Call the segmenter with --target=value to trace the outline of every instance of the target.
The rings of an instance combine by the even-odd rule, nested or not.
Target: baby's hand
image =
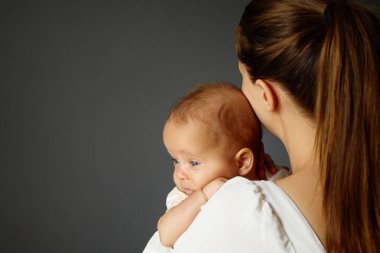
[[[266,171],[268,171],[272,175],[277,173],[278,169],[277,167],[271,158],[270,155],[265,153],[263,143],[261,143],[261,145],[259,153],[258,162],[256,168],[256,175],[257,179],[262,180],[267,180],[266,175]]]
[[[205,186],[202,190],[207,196],[209,200],[213,195],[213,194],[219,190],[219,188],[228,180],[225,178],[221,177],[212,181]]]

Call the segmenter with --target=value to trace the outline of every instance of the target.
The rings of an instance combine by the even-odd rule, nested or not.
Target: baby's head
[[[175,166],[173,177],[178,188],[189,195],[196,190],[200,189],[213,180],[219,177],[231,178],[239,175],[255,180],[255,174],[254,170],[261,142],[261,127],[249,103],[239,88],[230,84],[224,83],[198,84],[189,94],[182,98],[178,102],[171,110],[163,131],[163,137],[164,143],[173,160]]]

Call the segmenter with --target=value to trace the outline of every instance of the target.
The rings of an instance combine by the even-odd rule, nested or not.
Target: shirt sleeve
[[[148,242],[144,250],[143,249],[143,253],[169,253],[171,248],[163,246],[160,241],[160,239],[158,231],[155,232],[155,233]],[[167,211],[177,205],[186,198],[187,198],[187,195],[179,190],[177,187],[174,187],[169,193],[167,196],[166,201]]]
[[[286,252],[294,252],[293,248],[281,225],[281,223],[271,206],[265,199],[264,195],[261,191],[260,187],[253,182],[241,177],[237,177],[230,180],[203,206],[201,211],[188,229],[177,241],[170,253],[207,253],[211,252],[226,253],[232,253],[237,252],[241,253],[264,252],[268,253],[273,252],[279,253]]]
[[[143,253],[168,253],[170,252],[170,248],[168,247],[166,247],[161,244],[158,231],[155,232],[155,233],[148,242],[144,250],[143,249]]]
[[[181,202],[188,197],[185,193],[181,191],[176,187],[174,187],[169,193],[167,196],[166,202],[167,210],[168,210],[179,204]]]

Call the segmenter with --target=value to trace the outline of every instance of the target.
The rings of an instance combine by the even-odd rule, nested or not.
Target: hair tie
[[[324,24],[327,26],[332,22],[333,18],[333,10],[334,10],[336,6],[336,2],[335,2],[328,4],[325,9],[323,15]]]
[[[334,12],[335,12],[337,8],[342,7],[348,7],[348,2],[346,1],[337,1],[329,3],[326,7],[325,7],[323,15],[323,19],[326,26],[328,26],[333,22]]]

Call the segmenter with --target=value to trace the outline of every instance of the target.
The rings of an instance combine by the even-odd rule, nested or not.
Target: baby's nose
[[[177,178],[178,178],[182,180],[187,178],[187,174],[186,170],[187,172],[186,168],[185,168],[182,166],[178,166],[175,171]]]

